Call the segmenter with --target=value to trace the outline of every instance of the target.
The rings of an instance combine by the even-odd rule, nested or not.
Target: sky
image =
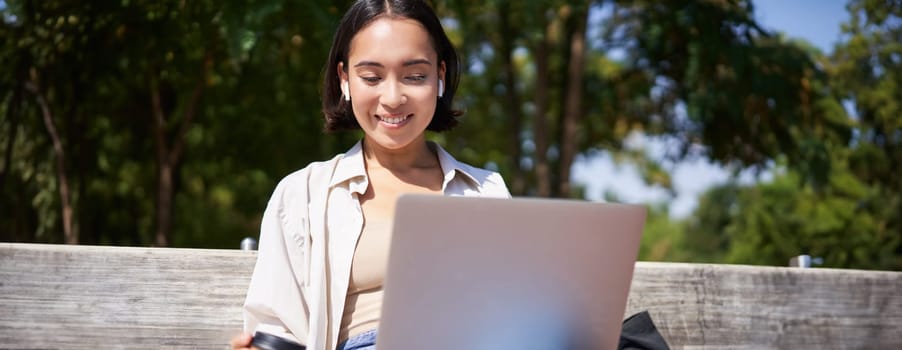
[[[670,170],[675,193],[674,197],[661,187],[650,187],[644,184],[636,167],[628,164],[617,165],[606,152],[580,156],[574,164],[572,181],[585,186],[588,200],[603,200],[607,192],[613,193],[620,202],[631,203],[656,203],[670,200],[670,217],[683,218],[689,215],[697,205],[699,195],[711,187],[729,181],[732,172],[702,159],[697,159],[676,163],[663,161],[664,165]],[[788,37],[803,39],[813,44],[826,53],[832,52],[833,45],[841,39],[840,25],[848,19],[844,0],[753,0],[756,20],[766,29],[782,33]],[[636,134],[627,141],[628,146],[643,148],[653,159],[661,159],[667,153],[668,145],[666,139],[652,139]],[[757,181],[766,181],[771,178],[770,173],[755,174],[751,171],[740,171],[738,179],[740,183],[748,184]]]

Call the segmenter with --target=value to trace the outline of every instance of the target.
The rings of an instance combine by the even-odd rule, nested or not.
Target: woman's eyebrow
[[[407,67],[408,66],[423,64],[428,65],[433,65],[428,59],[412,59],[403,62],[403,66]],[[372,61],[361,61],[354,65],[354,67],[361,67],[365,66],[372,67],[384,68],[384,65],[378,62]]]
[[[410,60],[404,61],[403,66],[409,66],[423,64],[428,65],[432,65],[432,64],[429,60],[425,59],[414,59]]]
[[[354,65],[355,69],[357,67],[369,66],[370,67],[378,67],[380,68],[385,67],[380,63],[372,61],[361,61]]]

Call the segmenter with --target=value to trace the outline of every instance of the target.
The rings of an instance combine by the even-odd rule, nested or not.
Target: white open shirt
[[[361,141],[347,152],[324,162],[316,162],[287,176],[279,183],[266,207],[262,221],[258,256],[244,306],[245,331],[251,333],[258,331],[265,332],[305,344],[309,350],[335,349],[337,342],[355,247],[362,230],[363,218],[358,199],[368,188]],[[460,163],[437,144],[429,143],[437,154],[444,177],[442,190],[445,196],[472,196],[509,198],[510,194],[500,174]]]

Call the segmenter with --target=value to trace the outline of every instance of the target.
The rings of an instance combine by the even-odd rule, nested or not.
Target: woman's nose
[[[391,108],[395,108],[400,106],[407,102],[407,98],[404,92],[403,86],[397,81],[387,81],[384,87],[383,91],[381,95],[380,102],[384,105]]]

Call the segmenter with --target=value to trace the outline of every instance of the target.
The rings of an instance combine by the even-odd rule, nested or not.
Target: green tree
[[[734,168],[779,166],[774,181],[754,186],[727,185],[705,195],[695,215],[684,222],[669,220],[664,206],[652,206],[641,256],[648,259],[783,264],[790,254],[806,252],[823,255],[831,266],[898,267],[902,183],[892,171],[900,165],[899,74],[899,5],[867,0],[852,1],[848,8],[856,14],[844,28],[846,39],[829,58],[807,46],[769,33],[755,22],[751,1],[592,1],[560,0],[536,2],[445,0],[434,3],[465,63],[458,106],[467,111],[460,129],[433,137],[466,162],[499,169],[516,195],[579,197],[581,190],[569,184],[569,171],[576,156],[605,150],[621,161],[637,164],[647,182],[670,188],[668,169],[624,142],[630,134],[659,135],[677,141],[671,157],[703,156]],[[323,136],[319,96],[324,62],[336,24],[351,1],[325,3],[307,0],[214,2],[154,1],[131,0],[101,3],[24,0],[0,4],[0,208],[3,240],[111,244],[234,247],[241,237],[256,235],[262,209],[276,181],[293,170],[344,150],[360,137],[359,132]],[[843,256],[837,247],[851,248]]]
[[[727,230],[732,242],[729,261],[752,263],[781,263],[794,254],[805,253],[823,257],[827,266],[902,270],[902,227],[899,214],[902,210],[902,180],[893,170],[902,165],[902,116],[898,101],[902,97],[900,68],[902,53],[902,8],[899,4],[865,0],[849,2],[850,21],[842,26],[846,39],[836,47],[830,58],[821,60],[830,79],[828,84],[833,101],[845,101],[850,113],[841,113],[851,126],[851,138],[846,144],[833,140],[823,146],[832,166],[827,182],[819,186],[799,175],[809,169],[788,162],[786,174],[778,177],[773,182],[742,190],[735,205],[739,208]]]
[[[852,107],[851,119],[856,127],[847,157],[850,170],[859,179],[881,195],[878,202],[868,203],[876,208],[885,208],[889,212],[877,224],[886,235],[902,236],[902,177],[895,172],[902,166],[902,92],[902,5],[898,2],[889,2],[866,0],[857,0],[849,2],[850,20],[842,28],[847,39],[837,47],[830,60],[832,87],[843,100]],[[895,254],[902,255],[902,247],[898,247]]]
[[[22,1],[3,6],[0,33],[3,65],[0,100],[3,164],[0,175],[4,189],[2,222],[13,231],[3,233],[13,240],[57,242],[61,215],[67,206],[58,189],[69,179],[72,234],[65,235],[70,243],[234,246],[242,236],[254,235],[265,198],[278,178],[310,161],[348,147],[348,137],[321,138],[317,90],[321,80],[320,71],[340,9],[307,1],[279,2],[125,2],[81,5],[57,1]],[[59,135],[55,142],[42,120],[53,120]],[[68,177],[56,176],[54,169]]]
[[[650,132],[670,134],[683,142],[679,155],[687,155],[695,144],[704,145],[706,157],[724,164],[734,164],[744,167],[765,165],[779,156],[786,156],[794,163],[803,162],[810,165],[813,170],[824,171],[830,166],[814,151],[826,140],[842,143],[848,139],[848,123],[825,96],[826,91],[817,83],[826,79],[808,51],[763,29],[754,21],[752,3],[748,1],[701,1],[643,2],[628,3],[618,8],[613,18],[621,25],[611,27],[610,40],[626,43],[630,57],[640,68],[650,71],[657,78],[654,95],[664,106],[654,118]],[[675,105],[685,106],[685,116],[681,115],[682,108],[671,108]],[[818,172],[812,171],[810,175],[816,177]]]

